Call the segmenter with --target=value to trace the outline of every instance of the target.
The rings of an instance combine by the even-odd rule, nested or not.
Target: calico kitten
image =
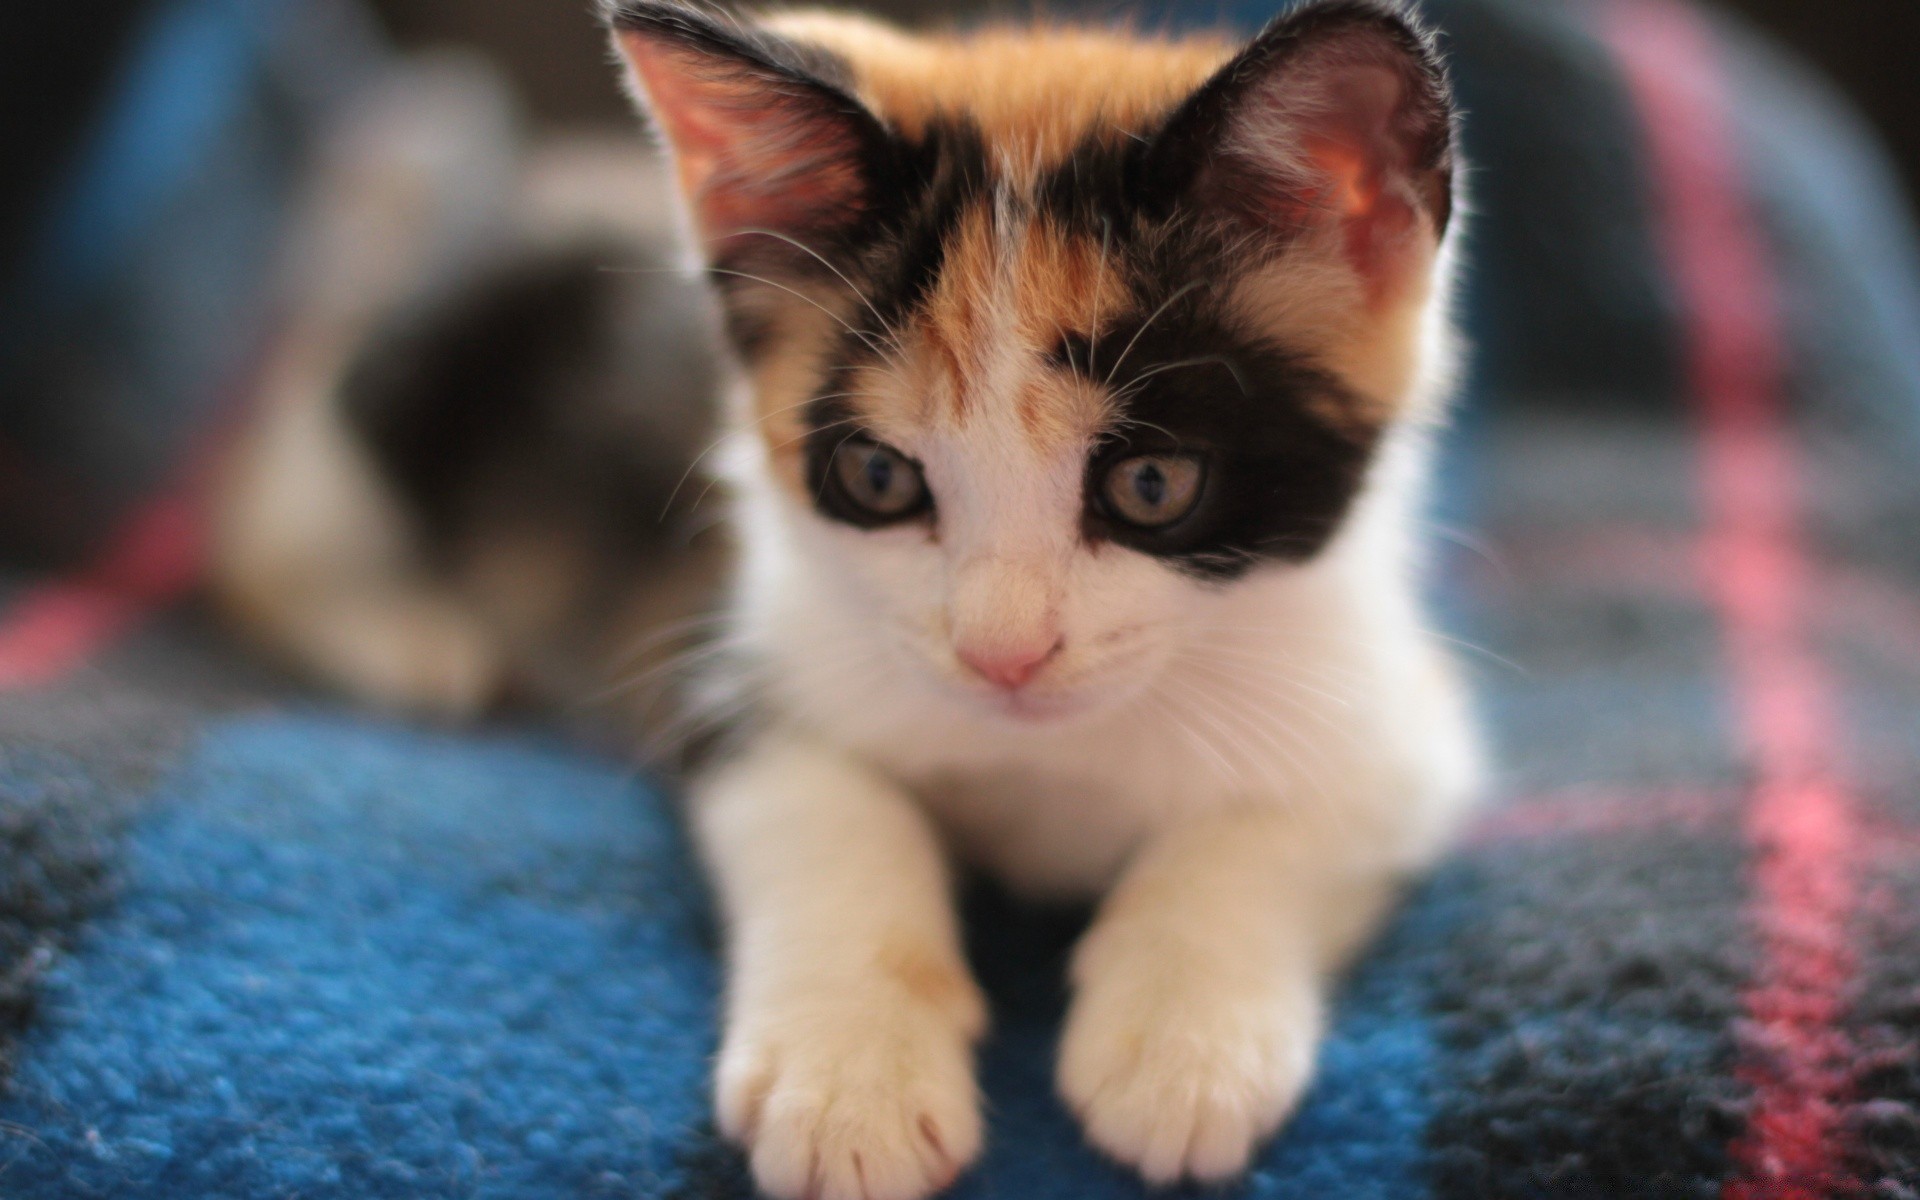
[[[802,11],[744,21],[650,0],[605,8],[636,99],[661,132],[739,364],[720,461],[737,545],[715,688],[751,705],[753,716],[690,780],[691,822],[727,924],[729,979],[715,1100],[720,1128],[748,1149],[757,1184],[772,1196],[911,1200],[946,1186],[980,1152],[983,1131],[971,1057],[987,1011],[963,957],[951,892],[956,862],[1037,896],[1098,899],[1097,916],[1074,956],[1057,1086],[1094,1144],[1155,1182],[1232,1177],[1295,1107],[1310,1077],[1330,979],[1379,921],[1400,882],[1436,856],[1474,795],[1477,744],[1459,687],[1416,602],[1419,504],[1456,354],[1448,316],[1455,129],[1446,76],[1427,33],[1385,0],[1322,0],[1284,15],[1246,44],[1047,26],[920,37],[856,16]]]
[[[1395,6],[1336,0],[1286,14],[1244,46],[1053,27],[919,38],[854,16],[802,11],[741,24],[661,3],[618,3],[607,13],[641,107],[662,130],[745,371],[729,464],[741,551],[732,627],[764,671],[763,728],[695,785],[694,822],[729,924],[731,981],[716,1100],[722,1129],[749,1148],[758,1184],[775,1196],[912,1198],[942,1187],[979,1152],[982,1134],[969,1050],[986,1023],[949,903],[949,852],[1034,894],[1105,898],[1075,958],[1057,1085],[1095,1144],[1156,1182],[1232,1177],[1299,1101],[1314,1060],[1329,977],[1380,918],[1397,881],[1432,858],[1473,793],[1475,743],[1451,671],[1420,623],[1415,526],[1433,427],[1454,367],[1446,305],[1455,139],[1447,80],[1429,37]]]

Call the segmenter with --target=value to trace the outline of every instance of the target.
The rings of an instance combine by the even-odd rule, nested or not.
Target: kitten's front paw
[[[1059,1091],[1097,1147],[1158,1185],[1186,1178],[1217,1182],[1243,1173],[1253,1153],[1295,1108],[1310,1078],[1320,1031],[1320,1003],[1311,980],[1185,969],[1164,957],[1144,955],[1085,970],[1064,1032],[1058,1068]]]
[[[777,1200],[919,1200],[947,1186],[980,1152],[982,1133],[971,1048],[984,1020],[977,996],[954,1009],[888,994],[864,1001],[845,995],[820,997],[740,1020],[726,1037],[717,1070],[717,1113],[722,1133],[748,1149],[755,1182]]]

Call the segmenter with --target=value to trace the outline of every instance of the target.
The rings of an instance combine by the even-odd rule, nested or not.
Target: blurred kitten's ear
[[[673,3],[609,3],[605,13],[640,108],[657,122],[675,161],[679,179],[710,259],[721,261],[766,231],[812,244],[857,225],[871,208],[889,141],[879,122],[856,99],[825,77],[832,65],[809,61],[808,51],[717,16]]]
[[[1331,222],[1344,223],[1356,267],[1370,274],[1408,233],[1423,228],[1437,241],[1451,217],[1454,125],[1450,86],[1432,38],[1395,4],[1382,0],[1332,0],[1308,5],[1274,21],[1186,102],[1160,131],[1149,150],[1147,178],[1161,180],[1165,200],[1226,217],[1253,230],[1288,238]]]

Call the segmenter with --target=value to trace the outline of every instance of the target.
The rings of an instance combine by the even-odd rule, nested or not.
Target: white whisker
[[[1178,289],[1163,302],[1136,331],[1107,375],[1104,384],[1110,387],[1118,371],[1137,344],[1141,337],[1175,302],[1203,285],[1201,280],[1194,280]]]
[[[736,231],[728,236],[760,235],[777,239],[809,255],[830,271],[863,303],[879,325],[882,333],[892,338],[895,332],[867,295],[821,253],[790,236],[775,230],[764,228],[750,228]]]

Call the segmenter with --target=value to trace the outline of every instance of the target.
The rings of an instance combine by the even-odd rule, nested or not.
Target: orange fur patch
[[[919,331],[924,343],[936,353],[936,366],[950,375],[941,381],[950,400],[948,416],[957,424],[966,422],[974,403],[977,368],[995,348],[990,344],[996,325],[989,319],[1002,266],[991,210],[980,204],[963,215],[946,243],[941,276],[926,304]]]
[[[878,954],[878,967],[901,985],[910,997],[930,1007],[954,1015],[970,1034],[978,1034],[985,1021],[978,989],[960,964],[943,959],[916,945],[897,939],[882,946]]]
[[[1123,283],[1109,267],[1103,247],[1089,239],[1067,237],[1045,218],[1033,218],[1001,236],[993,227],[992,215],[984,204],[965,215],[948,245],[945,267],[914,330],[929,369],[939,374],[926,395],[946,397],[945,410],[925,414],[963,426],[987,405],[1009,406],[1027,437],[1042,451],[1088,436],[1104,417],[1104,402],[1095,390],[1042,366],[1065,333],[1092,334],[1103,317],[1116,314],[1128,299]],[[981,364],[1009,353],[1024,361],[1018,381],[1002,381],[1003,395],[983,396]]]
[[[919,136],[936,119],[969,116],[1001,157],[1001,168],[1016,185],[1061,159],[1087,134],[1105,129],[1123,135],[1140,135],[1225,63],[1236,47],[1230,40],[1203,35],[1175,40],[1125,31],[1059,27],[1001,28],[948,36],[915,36],[856,15],[800,10],[772,17],[765,24],[777,34],[828,48],[851,65],[856,93],[889,125],[909,137]]]
[[[804,408],[818,390],[827,363],[825,358],[844,322],[850,321],[858,301],[845,293],[816,287],[796,297],[777,291],[767,298],[763,316],[777,333],[773,339],[783,349],[755,363],[751,373],[752,421],[771,452],[775,473],[796,488],[804,489],[802,465],[806,428]],[[857,382],[854,386],[863,389],[869,385]]]

